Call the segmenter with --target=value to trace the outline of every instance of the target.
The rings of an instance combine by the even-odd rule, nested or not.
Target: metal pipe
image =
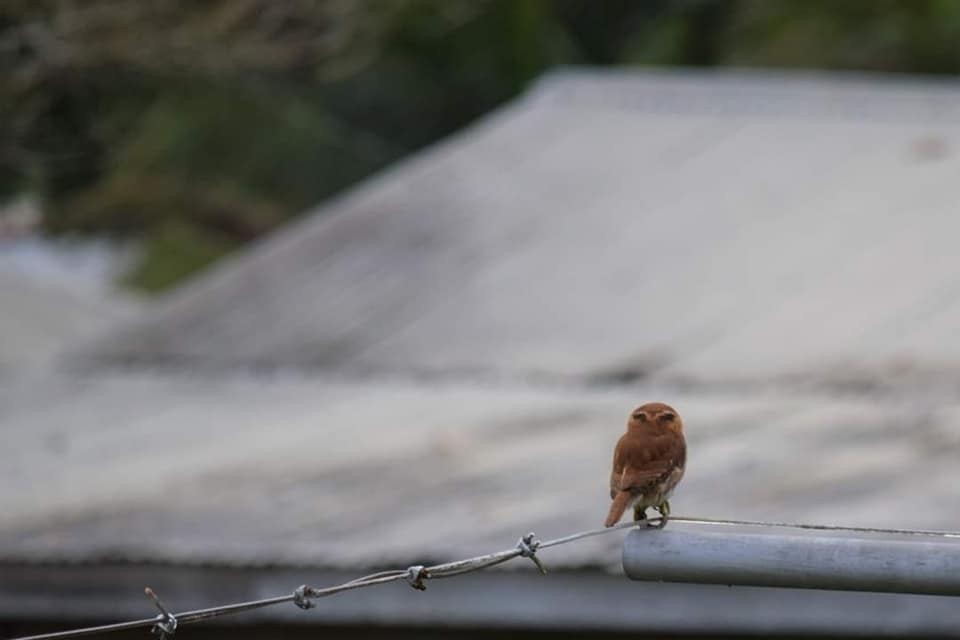
[[[691,583],[947,595],[960,596],[960,540],[948,537],[900,536],[811,532],[807,534],[742,527],[710,528],[672,523],[662,530],[640,528],[631,531],[624,542],[622,563],[627,576],[634,580]]]

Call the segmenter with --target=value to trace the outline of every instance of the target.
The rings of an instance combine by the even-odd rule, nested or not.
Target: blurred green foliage
[[[375,170],[456,129],[521,91],[545,69],[562,64],[626,64],[780,66],[955,74],[960,70],[960,2],[949,0],[505,0],[165,0],[8,0],[0,6],[0,198],[28,190],[42,201],[45,228],[52,233],[92,233],[134,237],[143,242],[143,259],[128,276],[131,286],[162,290]]]

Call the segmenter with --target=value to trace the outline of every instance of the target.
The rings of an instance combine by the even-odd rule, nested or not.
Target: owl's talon
[[[669,501],[665,500],[660,504],[655,507],[661,515],[654,527],[660,529],[664,528],[668,522],[671,511]]]
[[[636,522],[639,522],[647,520],[646,509],[637,505],[635,505],[633,510],[634,512],[633,520]]]

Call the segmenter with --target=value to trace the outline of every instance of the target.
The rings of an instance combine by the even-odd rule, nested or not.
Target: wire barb
[[[294,604],[301,609],[306,610],[316,607],[316,603],[310,599],[310,595],[311,589],[305,584],[300,586],[294,590],[292,599]]]
[[[166,640],[167,637],[175,634],[178,624],[178,620],[173,614],[169,612],[155,592],[150,587],[146,587],[144,591],[146,596],[152,600],[154,604],[161,612],[157,617],[157,621],[152,627],[151,632],[160,636],[160,640]]]
[[[530,532],[519,539],[517,546],[520,552],[520,556],[531,559],[536,566],[541,575],[546,575],[547,571],[536,554],[541,544],[540,540],[536,538],[535,533]]]
[[[426,590],[426,586],[423,582],[424,578],[429,579],[430,577],[429,573],[423,565],[413,565],[408,568],[404,577],[411,587],[417,590],[424,591]]]

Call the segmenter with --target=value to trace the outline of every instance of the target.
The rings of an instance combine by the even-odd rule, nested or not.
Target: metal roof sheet
[[[100,358],[233,366],[268,365],[344,370],[553,376],[592,380],[641,378],[714,384],[770,382],[873,383],[890,379],[960,381],[960,260],[956,178],[960,164],[960,90],[956,85],[858,76],[783,76],[737,73],[571,72],[552,75],[526,95],[465,131],[366,181],[165,299],[145,320],[92,350]]]
[[[857,525],[960,529],[955,503],[960,447],[960,400],[917,403],[916,398],[848,397],[768,393],[753,395],[672,391],[650,387],[599,390],[574,387],[529,387],[280,376],[174,376],[128,372],[82,379],[67,378],[6,393],[0,406],[5,441],[0,468],[0,557],[9,561],[142,561],[256,566],[267,565],[355,568],[455,558],[505,548],[530,529],[547,538],[600,526],[608,506],[607,481],[611,451],[632,405],[651,399],[669,400],[685,417],[690,447],[689,469],[674,501],[674,512],[689,516],[783,520]],[[552,565],[616,569],[620,535],[612,534],[566,547]]]

